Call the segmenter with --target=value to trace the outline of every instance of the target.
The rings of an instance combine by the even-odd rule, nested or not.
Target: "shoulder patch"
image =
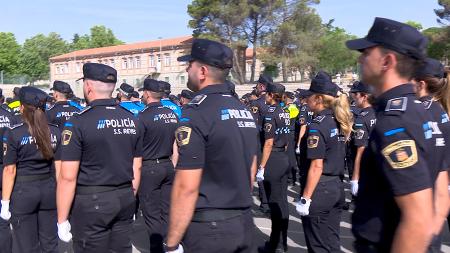
[[[203,94],[201,94],[196,96],[187,104],[192,105],[200,105],[207,97],[207,95]]]
[[[178,128],[177,129],[175,132],[175,136],[178,146],[183,146],[189,144],[192,130],[190,127],[184,126],[182,126]]]
[[[251,109],[251,110],[253,114],[257,114],[259,110],[260,109],[256,106],[252,106]]]
[[[320,115],[316,116],[313,120],[318,123],[322,122],[323,120],[326,116],[324,115]]]
[[[366,132],[362,129],[357,129],[355,132],[355,139],[361,140],[362,138],[363,140],[363,137],[365,133]]]
[[[433,100],[424,100],[426,101],[422,101],[423,106],[424,104],[425,109],[427,109],[428,110],[431,106],[433,102]]]
[[[385,110],[386,111],[405,111],[407,107],[407,101],[408,101],[407,97],[398,97],[400,98],[396,98],[388,100]]]
[[[62,145],[66,146],[67,145],[69,144],[71,139],[72,133],[72,131],[68,130],[64,130],[62,133]]]
[[[320,138],[319,136],[311,135],[312,136],[308,136],[307,143],[307,148],[311,149],[313,148],[317,148],[319,139]]]
[[[19,127],[23,125],[23,123],[18,123],[20,124],[16,124],[14,125],[9,127],[9,129],[14,129]]]
[[[402,141],[397,141],[389,145],[382,150],[382,154],[383,154],[387,161],[393,169],[404,169],[410,167],[418,162],[418,157],[417,152],[416,145],[414,140],[400,140]]]

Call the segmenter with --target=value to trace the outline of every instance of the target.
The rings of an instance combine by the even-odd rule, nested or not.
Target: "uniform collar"
[[[65,100],[67,101],[59,101],[55,102],[55,105],[64,105],[69,104],[69,100]]]
[[[97,99],[89,103],[89,106],[93,107],[94,106],[112,106],[117,105],[117,104],[116,100],[111,98],[112,99]]]
[[[149,107],[158,107],[162,105],[160,102],[153,102],[151,103],[150,103],[146,106]]]
[[[322,110],[323,111],[317,113],[317,117],[318,116],[333,115],[333,111],[330,109],[326,109]]]
[[[415,97],[416,95],[414,91],[413,86],[411,83],[405,83],[407,84],[402,84],[391,89],[385,92],[378,97],[376,102],[376,106],[377,110],[384,110],[386,106],[388,101],[395,98],[410,96],[414,96]]]
[[[214,84],[206,87],[201,90],[196,92],[195,95],[196,95],[205,94],[203,95],[212,94],[231,94],[231,92],[229,86],[225,84]]]
[[[424,96],[418,99],[422,102],[427,101],[429,101],[433,100],[432,96],[428,95],[426,96]]]

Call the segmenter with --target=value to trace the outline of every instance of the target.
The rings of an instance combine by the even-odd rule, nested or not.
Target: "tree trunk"
[[[255,78],[256,60],[256,50],[258,35],[258,19],[256,16],[254,24],[253,37],[253,53],[252,58],[251,73],[250,82],[254,82]]]

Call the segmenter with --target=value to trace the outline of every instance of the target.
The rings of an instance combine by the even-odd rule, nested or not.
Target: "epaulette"
[[[20,124],[16,124],[12,126],[7,127],[12,130],[13,129],[14,129],[23,125],[25,123],[18,123]]]
[[[363,117],[367,116],[369,113],[368,111],[362,111],[359,115]]]
[[[69,105],[76,108],[80,110],[80,111],[84,109],[82,106],[77,103],[73,101],[69,100],[68,103]]]
[[[408,98],[406,97],[398,97],[400,98],[395,98],[388,100],[385,110],[386,112],[391,111],[406,111]]]
[[[56,124],[52,123],[48,123],[48,125],[56,127],[60,127]]]
[[[269,106],[268,108],[268,112],[273,113],[275,111],[276,107],[272,106]]]
[[[6,111],[10,113],[12,113],[12,111],[7,105],[3,104],[0,106],[0,107]]]
[[[86,106],[84,109],[79,112],[75,112],[80,115],[84,113],[92,108],[91,106]]]
[[[196,96],[187,104],[192,105],[197,105],[197,106],[201,104],[207,97],[207,95],[203,94],[201,94]]]
[[[318,123],[322,122],[323,120],[326,116],[324,115],[319,115],[317,116],[312,120]]]
[[[54,108],[56,104],[54,104],[52,105],[45,109],[48,111]]]
[[[431,106],[433,102],[433,100],[432,99],[428,100],[422,101],[423,106],[424,104],[425,109],[426,109],[428,110]]]

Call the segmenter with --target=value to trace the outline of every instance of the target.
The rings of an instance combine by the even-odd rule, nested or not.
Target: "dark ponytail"
[[[426,89],[430,94],[432,96],[443,106],[444,110],[448,113],[450,112],[450,82],[449,84],[450,78],[447,70],[447,75],[443,78],[439,78],[431,76],[426,76],[414,78],[418,81],[422,81],[426,83]]]
[[[24,121],[28,124],[30,133],[36,140],[37,145],[45,160],[49,160],[53,158],[54,154],[53,149],[51,143],[51,134],[46,115],[43,109],[28,105],[23,104],[23,117]]]

